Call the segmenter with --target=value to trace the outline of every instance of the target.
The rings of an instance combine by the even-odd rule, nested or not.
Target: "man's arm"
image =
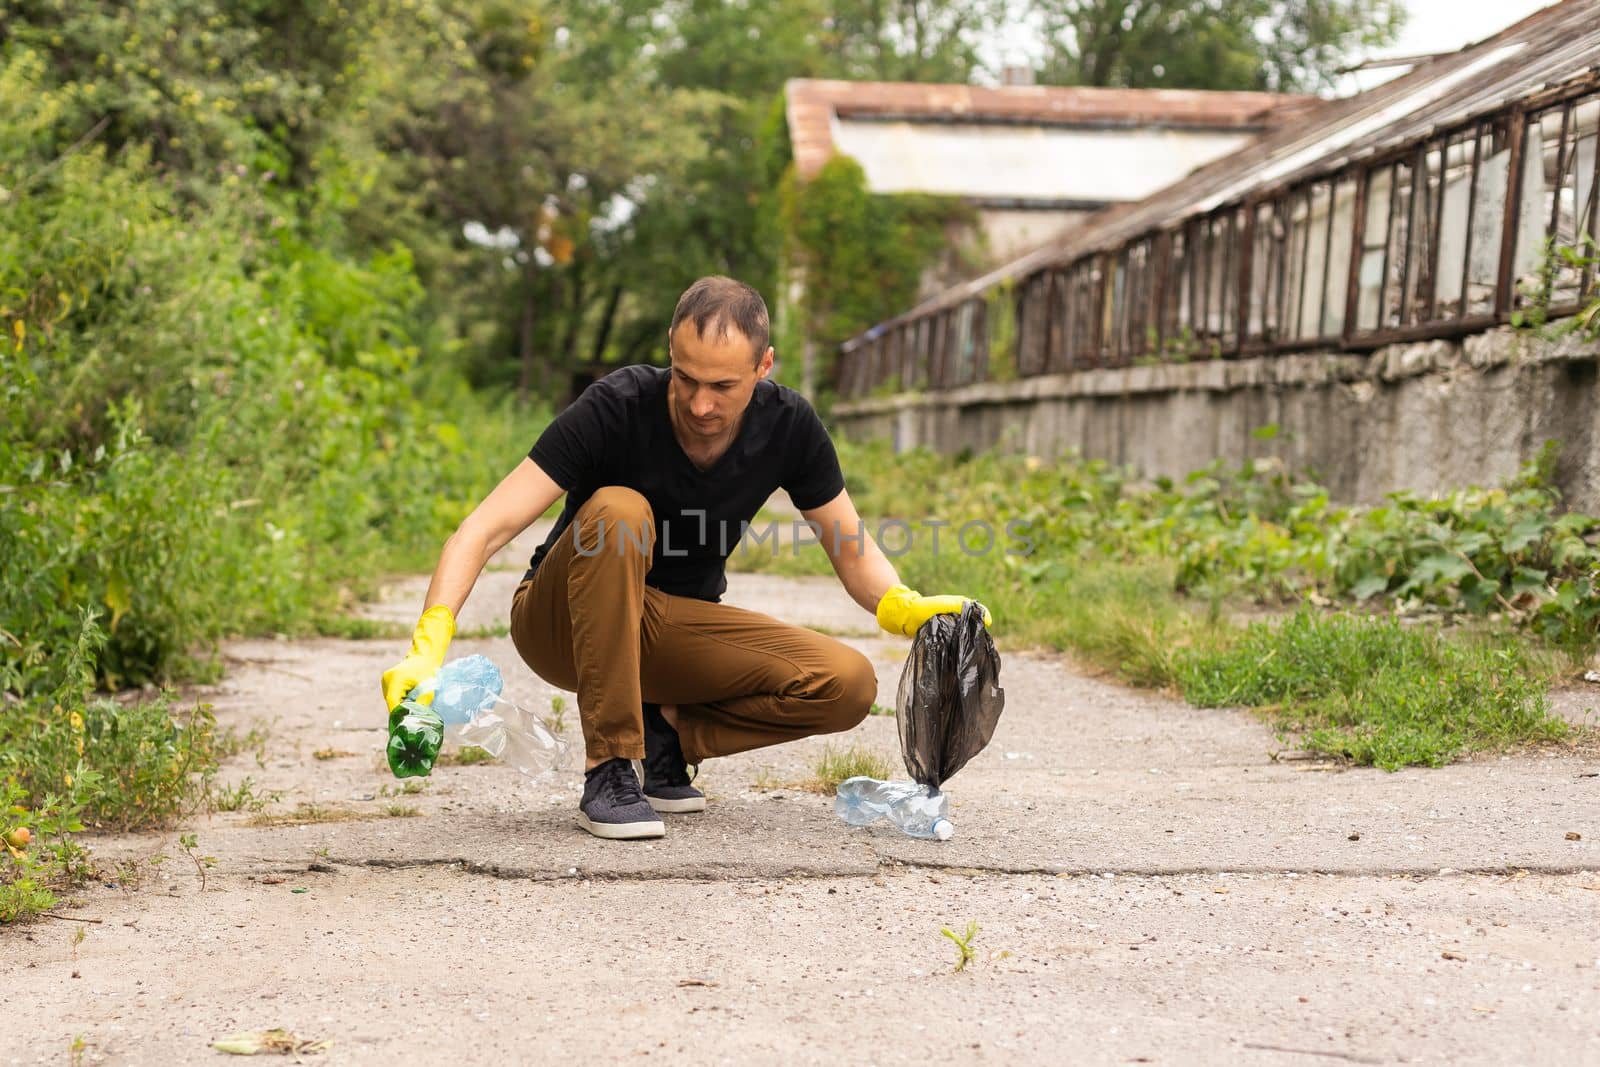
[[[502,547],[537,519],[564,491],[534,460],[526,459],[503,480],[460,525],[444,545],[425,598],[424,609],[415,628],[408,656],[381,676],[386,709],[393,709],[405,696],[438,671],[456,630],[456,618],[487,562]]]
[[[845,589],[857,603],[870,612],[875,612],[885,593],[893,586],[900,584],[900,579],[895,569],[868,532],[846,490],[841,492],[828,503],[802,512],[802,516],[816,527],[820,541]]]
[[[834,499],[819,507],[801,512],[803,517],[817,527],[819,539],[844,587],[858,604],[873,613],[881,627],[891,633],[912,636],[935,614],[961,613],[967,598],[955,595],[924,596],[902,584],[896,570],[868,533],[846,490],[841,491]],[[983,608],[985,626],[993,621],[988,609]]]
[[[439,605],[447,607],[453,617],[458,615],[482,571],[494,554],[547,510],[565,492],[532,459],[524,459],[461,523],[444,545],[426,595],[424,610]]]

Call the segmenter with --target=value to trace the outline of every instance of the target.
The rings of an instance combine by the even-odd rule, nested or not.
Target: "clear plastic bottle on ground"
[[[863,826],[885,818],[908,836],[927,839],[948,840],[953,836],[954,826],[947,817],[948,803],[946,795],[938,790],[910,781],[880,781],[863,775],[844,780],[837,788],[834,809],[843,820],[853,826]]]
[[[537,716],[501,696],[504,681],[496,665],[483,655],[471,655],[445,664],[436,676],[418,687],[412,694],[413,699],[431,692],[434,697],[431,707],[444,724],[444,739],[481,748],[532,778],[562,765],[569,743],[549,730]]]

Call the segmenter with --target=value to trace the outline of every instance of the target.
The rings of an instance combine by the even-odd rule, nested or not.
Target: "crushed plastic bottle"
[[[528,776],[536,778],[564,764],[569,742],[550,731],[536,715],[501,696],[504,679],[495,664],[483,655],[472,655],[446,663],[435,677],[416,687],[401,706],[412,705],[429,710],[440,721],[444,740],[479,747]],[[407,771],[411,774],[428,774],[439,750],[436,744],[423,769]],[[430,706],[415,703],[430,693],[434,696]],[[402,775],[391,754],[391,765],[398,777]],[[391,753],[395,744],[391,725]]]
[[[927,839],[948,840],[954,835],[954,825],[947,817],[948,797],[936,788],[909,781],[882,781],[864,776],[857,776],[845,780],[837,786],[834,810],[847,823],[853,826],[864,826],[885,818],[908,836]]]
[[[435,676],[419,684],[410,695],[414,700],[433,694],[431,706],[446,725],[465,724],[481,709],[490,705],[501,696],[504,686],[503,677],[497,666],[485,656],[476,654],[454,660],[443,666]]]
[[[444,728],[439,716],[430,708],[407,695],[391,712],[389,719],[389,737],[386,748],[388,764],[396,777],[424,776],[430,773],[442,743]]]

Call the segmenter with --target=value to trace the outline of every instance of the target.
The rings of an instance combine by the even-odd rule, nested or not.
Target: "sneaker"
[[[580,804],[579,825],[595,836],[607,839],[632,839],[664,837],[665,827],[641,792],[631,761],[618,757],[607,761],[586,772],[584,792]]]
[[[686,763],[676,730],[667,723],[658,705],[646,703],[643,708],[646,755],[644,762],[644,794],[649,804],[655,811],[665,813],[687,813],[705,811],[706,801],[703,793],[690,785],[698,768],[690,768]]]

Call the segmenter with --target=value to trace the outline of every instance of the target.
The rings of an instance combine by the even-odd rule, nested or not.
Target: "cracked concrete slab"
[[[668,818],[669,837],[656,842],[600,843],[575,826],[581,778],[571,767],[534,782],[501,765],[443,766],[411,792],[384,768],[377,677],[397,656],[396,642],[247,640],[227,646],[228,678],[197,693],[228,726],[268,723],[266,743],[223,769],[246,809],[194,818],[186,828],[214,860],[204,892],[173,834],[93,837],[109,886],[91,887],[60,911],[103,919],[76,948],[59,919],[8,932],[0,986],[30,1027],[0,1043],[0,1064],[58,1062],[81,1033],[88,1063],[188,1063],[226,1032],[279,1025],[336,1041],[326,1063],[613,1059],[649,1054],[670,1062],[1060,1062],[1250,1063],[1600,1061],[1600,754],[1580,746],[1483,758],[1436,770],[1349,770],[1298,760],[1248,713],[1199,709],[1082,675],[1060,657],[1002,649],[1008,707],[992,744],[950,784],[955,840],[915,842],[884,828],[846,829],[805,783],[825,745],[860,744],[899,764],[895,720],[872,716],[855,731],[709,762],[701,771],[709,812]],[[731,575],[729,601],[846,633],[868,633],[872,620],[831,581]],[[558,697],[576,742],[576,707],[519,665],[507,637],[458,640],[451,654],[487,653],[506,670],[509,698],[547,713]],[[490,570],[461,615],[464,629],[501,620],[519,571]],[[892,705],[907,641],[848,636],[878,667],[881,703]],[[977,959],[966,974],[949,974],[953,945],[938,929],[978,921]],[[410,621],[426,580],[406,579],[375,615]],[[299,812],[298,824],[261,826],[255,820]],[[118,864],[137,889],[115,889]]]

